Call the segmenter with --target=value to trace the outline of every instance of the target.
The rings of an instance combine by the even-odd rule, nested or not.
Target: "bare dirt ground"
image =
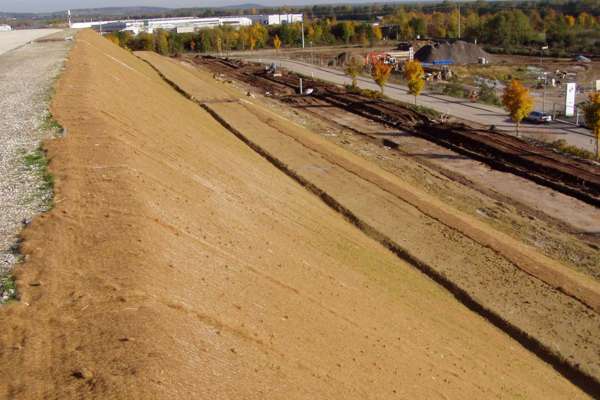
[[[174,91],[146,64],[91,32],[82,32],[57,90],[53,110],[70,135],[48,145],[57,182],[56,207],[26,230],[24,250],[28,260],[18,271],[22,301],[0,310],[0,397],[24,399],[55,398],[144,398],[259,398],[585,398],[584,394],[546,364],[459,303],[451,295],[352,226],[318,199],[242,143],[198,106]]]
[[[390,128],[337,108],[299,107],[291,108],[271,100],[270,106],[276,108],[278,112],[354,153],[371,161],[459,209],[468,213],[537,248],[544,253],[596,278],[600,278],[600,209],[579,200],[515,175],[495,170],[484,164],[405,131]],[[397,147],[393,149],[389,147],[392,143]]]
[[[402,179],[482,221],[492,225],[515,238],[536,247],[545,254],[593,277],[599,278],[600,252],[600,210],[592,205],[516,175],[491,168],[487,165],[415,135],[410,128],[391,128],[338,106],[332,106],[313,97],[293,95],[286,87],[270,87],[267,79],[250,80],[243,78],[245,82],[227,81],[260,98],[276,113],[292,120],[331,141],[395,174]],[[235,79],[242,70],[233,70],[216,61],[199,62],[194,58],[190,63],[205,66],[212,71],[219,71]],[[272,93],[272,97],[261,96],[267,90]],[[186,63],[190,58],[182,58]]]
[[[326,143],[321,139],[291,122],[277,117],[281,110],[269,111],[271,104],[265,109],[247,98],[235,103],[236,91],[227,85],[212,80],[209,74],[201,72],[188,64],[160,57],[153,53],[139,53],[193,98],[206,106],[263,150],[277,158],[279,162],[342,203],[344,207],[408,253],[458,285],[491,310],[539,341],[565,359],[593,375],[598,373],[597,355],[600,344],[594,332],[600,329],[599,315],[561,292],[568,286],[560,280],[554,282],[537,274],[542,265],[553,264],[548,260],[514,241],[505,248],[479,235],[490,227],[481,226],[477,233],[467,225],[475,224],[472,219],[466,225],[455,220],[460,213],[451,207],[445,207],[421,194],[415,188],[400,182],[381,171],[375,172],[371,166]],[[597,283],[578,275],[583,283],[596,287]],[[492,230],[488,233],[497,240],[503,236],[500,232]],[[527,257],[533,258],[532,269],[525,268]],[[205,90],[211,80],[215,90]],[[219,93],[219,101],[212,96],[214,92]],[[515,256],[524,250],[528,255]],[[557,267],[566,273],[565,267]]]

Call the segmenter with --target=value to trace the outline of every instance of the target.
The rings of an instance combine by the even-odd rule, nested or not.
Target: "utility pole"
[[[457,3],[458,7],[458,39],[462,38],[461,37],[461,13],[460,2]]]
[[[304,25],[304,14],[302,17],[301,27],[302,33],[302,49],[306,48],[305,47],[305,42]]]
[[[547,74],[543,69],[543,56],[544,50],[548,49],[550,47],[546,46],[541,47],[540,64],[541,69],[542,67],[543,85],[543,90],[542,109],[542,113],[545,113],[545,104],[546,94],[547,78]]]

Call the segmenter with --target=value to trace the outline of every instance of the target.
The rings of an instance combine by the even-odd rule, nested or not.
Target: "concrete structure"
[[[12,31],[12,27],[9,25],[0,25],[0,32],[5,32]]]

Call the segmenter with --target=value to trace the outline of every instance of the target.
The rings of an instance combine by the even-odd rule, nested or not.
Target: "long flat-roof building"
[[[212,28],[222,26],[232,26],[236,27],[247,26],[257,23],[268,25],[274,25],[288,23],[303,22],[303,14],[276,14],[274,15],[257,15],[201,18],[190,17],[176,18],[160,18],[150,19],[128,20],[77,22],[71,24],[71,28],[77,29],[90,28],[103,32],[127,31],[137,34],[141,32],[153,33],[157,29],[161,29],[180,32],[193,32],[201,29]]]
[[[260,23],[264,25],[278,25],[282,24],[289,23],[303,22],[303,14],[270,14],[266,15],[248,15],[247,17],[251,19],[254,22]]]
[[[71,28],[77,29],[92,28],[102,32],[129,31],[135,34],[142,32],[153,33],[156,29],[161,29],[174,31],[176,30],[193,31],[205,28],[213,28],[219,26],[247,26],[252,25],[252,20],[245,17],[230,17],[196,18],[190,17],[188,18],[162,18],[158,19],[126,20],[102,21],[78,22],[72,23]]]

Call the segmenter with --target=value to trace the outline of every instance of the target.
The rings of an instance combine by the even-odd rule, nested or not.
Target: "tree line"
[[[464,9],[460,13],[455,5],[451,10],[426,12],[422,11],[409,11],[400,7],[394,14],[384,18],[384,23],[391,27],[397,39],[408,40],[417,38],[454,39],[460,38],[485,44],[489,46],[495,46],[501,51],[509,51],[521,48],[533,48],[539,51],[539,46],[550,45],[550,52],[556,53],[574,51],[600,54],[600,47],[596,44],[600,38],[600,16],[584,11],[574,14],[559,12],[553,7],[524,7],[503,9],[496,12],[482,12],[476,8]]]
[[[301,45],[302,39],[302,23],[283,24],[276,26],[265,26],[257,23],[251,26],[237,28],[229,26],[202,29],[193,33],[179,33],[162,30],[156,30],[153,34],[147,33],[141,33],[135,36],[128,32],[115,32],[108,35],[108,39],[126,48],[133,50],[155,51],[161,54],[175,54],[183,52],[225,53],[235,50],[253,50],[262,48],[273,47],[276,42],[282,47],[297,47]],[[305,43],[307,47],[321,45],[348,44],[374,45],[383,39],[381,28],[367,23],[357,23],[350,21],[339,22],[327,19],[314,21],[304,24]]]
[[[479,8],[472,6],[459,10],[455,3],[449,8],[440,7],[427,9],[413,9],[409,7],[396,7],[394,13],[383,18],[376,24],[365,21],[339,20],[332,18],[308,19],[304,25],[305,46],[316,46],[342,44],[373,45],[384,39],[412,40],[417,38],[446,39],[463,39],[484,44],[491,52],[511,52],[539,54],[541,46],[549,45],[548,55],[565,56],[575,53],[600,54],[600,9],[592,7],[585,8],[585,0],[569,9],[582,10],[574,14],[557,11],[556,7],[538,5],[538,7],[505,8],[494,11],[494,6],[486,2],[474,2],[486,5]],[[154,35],[143,33],[135,37],[125,33],[113,33],[122,46],[137,50],[156,50],[162,54],[175,53],[185,51],[222,53],[234,50],[251,50],[260,48],[273,47],[275,38],[281,41],[281,47],[297,47],[301,45],[302,27],[300,23],[265,26],[259,24],[238,28],[226,26],[180,34],[158,30]],[[600,0],[588,0],[587,3],[599,3]]]

